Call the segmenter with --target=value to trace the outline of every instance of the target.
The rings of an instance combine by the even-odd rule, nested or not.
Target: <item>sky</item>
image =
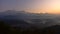
[[[0,0],[0,11],[11,10],[16,10],[21,11],[22,10],[32,13],[42,13],[40,12],[45,13],[47,13],[45,12],[50,13],[56,14],[60,13],[60,0]]]

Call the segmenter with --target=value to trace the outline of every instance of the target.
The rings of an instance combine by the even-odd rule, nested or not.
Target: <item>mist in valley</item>
[[[58,29],[58,27],[60,27],[60,15],[57,15],[57,14],[49,14],[49,13],[45,13],[44,15],[42,12],[41,14],[37,14],[37,13],[28,13],[24,11],[8,10],[7,11],[0,12],[0,24],[2,24],[0,25],[1,28],[0,28],[2,31],[1,32],[3,32],[2,34],[6,33],[6,34],[49,34],[49,33],[52,34],[52,32],[51,31],[53,31],[53,33],[57,33],[57,29]],[[52,29],[50,30],[50,29]],[[56,29],[54,30],[54,29]],[[55,30],[56,30],[56,31]],[[46,32],[45,32],[46,31]],[[11,33],[10,33],[11,32]],[[15,32],[15,33],[14,33]]]

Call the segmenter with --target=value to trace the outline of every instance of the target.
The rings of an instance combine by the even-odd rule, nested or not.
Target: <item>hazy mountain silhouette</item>
[[[60,15],[56,15],[45,13],[47,14],[42,14],[32,13],[28,13],[24,11],[20,11],[10,10],[6,10],[8,11],[0,12],[0,28],[1,26],[0,31],[4,33],[1,34],[7,33],[5,34],[12,34],[10,33],[15,34],[55,34],[60,32],[60,28],[59,30],[60,26]]]
[[[57,15],[50,14],[46,13],[48,14],[40,14],[32,13],[28,13],[24,11],[20,11],[10,10],[6,10],[8,11],[0,12],[0,19],[6,22],[7,23],[15,25],[19,24],[20,26],[22,20],[22,24],[26,25],[25,24],[24,23],[26,22],[30,24],[30,25],[26,24],[27,25],[30,26],[32,23],[32,26],[41,27],[47,27],[53,25],[60,24],[59,21],[60,23],[60,21]],[[24,21],[25,22],[23,22],[23,21]]]

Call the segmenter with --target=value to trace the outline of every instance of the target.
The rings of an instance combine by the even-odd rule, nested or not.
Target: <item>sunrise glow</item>
[[[42,4],[38,5],[37,3],[37,6],[33,9],[27,9],[27,11],[34,13],[38,13],[42,12],[45,13],[46,12],[52,14],[60,14],[60,0],[48,0],[50,1],[45,0]],[[36,8],[36,9],[35,10],[35,8]]]
[[[60,0],[15,0],[17,1],[13,0],[8,0],[4,1],[1,1],[1,5],[0,8],[1,6],[0,10],[12,10],[12,9],[20,11],[24,10],[24,11],[32,13],[41,13],[41,12],[45,13],[46,12],[52,14],[60,14]],[[7,3],[7,1],[8,1],[8,2]]]

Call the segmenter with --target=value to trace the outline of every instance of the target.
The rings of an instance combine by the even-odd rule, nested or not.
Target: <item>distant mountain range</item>
[[[47,14],[49,13],[44,14],[40,14],[32,13],[28,13],[24,11],[20,11],[10,10],[6,10],[8,11],[0,12],[0,20],[4,20],[3,21],[10,24],[14,26],[24,26],[24,27],[27,26],[32,26],[30,25],[34,26],[38,27],[36,26],[40,27],[44,27],[53,25],[60,24],[60,16],[59,15]],[[23,25],[21,25],[21,24],[22,24]]]
[[[32,13],[28,13],[24,11],[20,11],[10,10],[6,10],[8,11],[0,12],[0,17],[10,18],[9,17],[16,19],[14,18],[20,19],[18,18],[22,19],[20,18],[25,19],[30,19],[28,18],[33,19],[38,19],[45,18],[43,19],[48,18],[52,18],[56,16],[57,15],[47,14],[49,13],[44,14],[40,14]]]

